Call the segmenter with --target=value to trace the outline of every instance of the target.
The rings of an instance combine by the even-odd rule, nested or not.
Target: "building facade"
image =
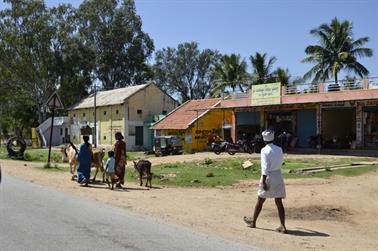
[[[311,148],[311,138],[319,137],[322,148],[351,149],[358,148],[374,149],[378,148],[378,78],[356,80],[352,83],[341,82],[337,84],[333,83],[327,83],[299,85],[286,88],[277,83],[253,86],[247,95],[236,95],[227,99],[222,99],[214,106],[206,106],[206,101],[196,101],[203,102],[202,109],[208,109],[199,121],[209,121],[222,124],[222,118],[229,119],[230,138],[234,141],[243,138],[252,138],[267,128],[273,128],[278,135],[284,132],[289,133],[295,140],[295,147],[302,148]],[[221,114],[228,114],[224,117],[210,115],[212,111],[222,111]],[[199,144],[196,150],[204,150],[203,144]],[[176,109],[171,116],[173,118],[180,109]],[[154,129],[165,129],[158,124]]]
[[[113,145],[115,141],[114,134],[120,131],[125,137],[128,149],[132,149],[139,150],[152,148],[153,136],[153,132],[150,128],[150,124],[162,116],[167,114],[178,106],[178,102],[155,85],[153,83],[97,92],[96,97],[96,139],[93,139],[93,133],[89,136],[92,143],[96,140],[98,145]],[[71,141],[75,143],[81,142],[82,128],[88,127],[94,130],[94,96],[91,95],[69,109],[69,117],[71,121]]]

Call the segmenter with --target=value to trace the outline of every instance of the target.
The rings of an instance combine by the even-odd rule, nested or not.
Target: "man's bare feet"
[[[282,226],[278,227],[275,231],[280,233],[287,234],[287,230],[286,227]]]
[[[256,224],[251,217],[244,216],[243,221],[244,219],[244,221],[248,226],[252,228],[256,228]]]

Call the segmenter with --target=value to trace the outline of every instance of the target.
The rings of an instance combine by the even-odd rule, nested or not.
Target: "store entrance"
[[[363,130],[364,134],[363,138],[364,142],[364,147],[371,148],[378,148],[378,107],[365,107],[364,109],[363,126]]]
[[[351,147],[351,142],[356,140],[356,108],[334,108],[332,109],[322,109],[322,130],[323,148],[330,148],[347,149]]]

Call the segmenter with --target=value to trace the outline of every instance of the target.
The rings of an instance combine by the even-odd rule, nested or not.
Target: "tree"
[[[13,89],[21,93],[26,92],[25,98],[32,100],[31,107],[24,107],[25,110],[31,109],[31,114],[37,114],[38,121],[41,122],[44,118],[43,104],[51,93],[56,87],[56,75],[54,69],[56,65],[54,61],[54,55],[51,42],[54,32],[54,28],[49,21],[50,19],[50,13],[42,1],[34,1],[22,0],[20,1],[9,1],[11,8],[0,11],[0,71],[6,75],[1,77],[1,82]]]
[[[175,48],[168,47],[156,52],[155,57],[155,63],[153,67],[156,84],[172,95],[176,95],[179,96],[182,102],[193,99],[203,99],[209,96],[209,92],[212,86],[212,83],[214,79],[214,68],[220,56],[218,52],[209,49],[201,50],[198,47],[198,43],[194,42],[180,44]]]
[[[273,75],[275,76],[276,80],[276,82],[280,82],[282,86],[287,86],[289,85],[291,76],[288,69],[285,69],[278,67],[276,71],[275,71]]]
[[[316,64],[303,76],[307,79],[313,77],[314,75],[313,82],[324,81],[334,76],[335,85],[338,83],[338,73],[344,69],[348,71],[354,72],[361,77],[368,75],[369,71],[360,63],[357,60],[358,57],[371,57],[373,53],[372,49],[361,47],[369,41],[369,37],[364,37],[354,40],[353,35],[353,28],[352,23],[346,20],[340,23],[338,19],[335,17],[330,24],[322,24],[317,28],[310,31],[310,34],[319,39],[318,44],[306,46],[305,52],[308,56],[301,61],[305,63],[312,63]]]
[[[142,24],[141,19],[136,13],[134,0],[87,0],[80,5],[77,17],[79,21],[79,31],[84,43],[94,51],[91,59],[95,64],[93,74],[93,78],[100,80],[104,89],[110,89],[138,84],[145,81],[144,77],[148,75],[144,74],[146,67],[146,61],[150,56],[154,49],[153,41],[148,34],[142,31]]]
[[[247,71],[247,65],[245,61],[241,59],[240,55],[233,54],[229,55],[223,55],[220,61],[216,66],[214,71],[216,80],[214,85],[211,91],[212,96],[217,96],[221,93],[224,93],[228,87],[230,87],[234,93],[237,87],[240,91],[244,92],[244,88],[247,87],[246,82],[248,76]]]
[[[268,59],[267,53],[259,54],[261,53],[256,52],[255,56],[250,56],[250,59],[253,70],[252,77],[252,84],[262,84],[272,82],[274,82],[274,74],[272,71],[273,64],[277,61],[276,57],[271,57]]]

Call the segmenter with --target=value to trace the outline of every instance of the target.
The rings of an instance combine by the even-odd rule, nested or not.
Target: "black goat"
[[[151,166],[151,162],[147,160],[140,160],[136,163],[137,162],[133,161],[135,170],[139,173],[140,185],[141,187],[143,184],[143,180],[142,182],[143,174],[146,174],[147,178],[146,184],[145,186],[147,187],[149,182],[150,186],[151,189],[152,185],[152,182],[151,184],[152,179]]]

